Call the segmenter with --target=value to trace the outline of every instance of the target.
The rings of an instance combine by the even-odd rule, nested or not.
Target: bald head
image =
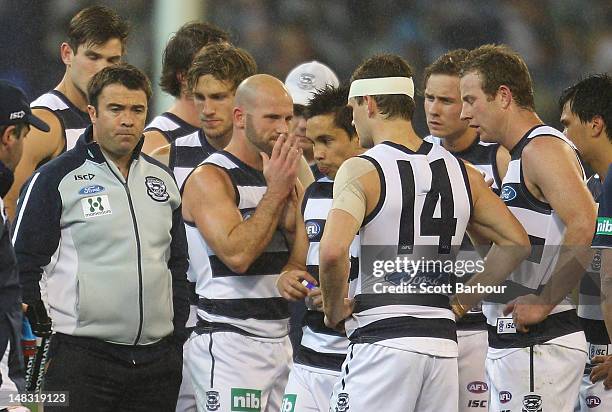
[[[272,76],[265,74],[257,74],[247,78],[241,82],[236,91],[235,98],[235,105],[242,108],[247,111],[253,110],[256,107],[267,101],[273,101],[292,104],[292,101],[288,91],[283,83],[278,79]]]

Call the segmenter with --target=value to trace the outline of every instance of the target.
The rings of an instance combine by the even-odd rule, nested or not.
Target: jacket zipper
[[[127,177],[125,184],[122,180],[112,169],[111,165],[107,165],[115,177],[120,181],[126,192],[133,224],[136,239],[137,251],[138,278],[139,284],[138,298],[139,304],[139,325],[137,335],[133,345],[137,345],[142,332],[143,322],[143,297],[142,274],[141,247],[137,223],[130,191],[127,182]]]

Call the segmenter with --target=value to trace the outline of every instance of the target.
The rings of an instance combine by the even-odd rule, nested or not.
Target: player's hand
[[[267,193],[279,196],[281,198],[285,199],[294,188],[296,183],[299,166],[302,154],[302,150],[294,137],[281,133],[275,143],[270,158],[266,153],[260,152],[263,163],[263,172],[267,185]]]
[[[45,307],[43,302],[39,300],[39,301],[30,302],[27,306],[26,312],[25,313],[30,323],[32,330],[33,334],[39,337],[47,338],[51,336],[52,327],[52,323],[51,319],[48,315]]]
[[[603,380],[603,384],[606,390],[612,389],[612,355],[606,356],[599,355],[592,359],[592,363],[596,364],[592,369],[590,375],[590,379],[592,383],[599,382],[597,381]]]
[[[318,311],[323,312],[323,302],[322,293],[320,288],[315,288],[311,290],[310,290],[308,295],[309,305],[307,305],[310,309]]]
[[[353,312],[354,308],[354,299],[344,298],[343,303],[338,309],[330,310],[325,310],[325,315],[324,322],[329,328],[334,329],[340,332],[345,332],[345,320],[350,317]]]
[[[318,283],[308,272],[297,270],[291,270],[281,273],[276,283],[276,286],[281,296],[290,301],[298,301],[303,299],[309,294],[309,289],[301,282],[305,280],[316,286]]]
[[[529,331],[528,326],[538,324],[546,319],[553,307],[553,306],[545,302],[538,296],[531,294],[527,295],[521,296],[509,302],[504,309],[503,313],[507,316],[508,314],[512,313],[514,322],[517,331],[525,333]]]

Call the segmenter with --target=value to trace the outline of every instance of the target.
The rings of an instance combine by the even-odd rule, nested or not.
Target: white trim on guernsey
[[[12,244],[14,245],[16,240],[17,234],[18,234],[22,218],[28,202],[31,192],[32,188],[39,176],[41,172],[37,172],[33,177],[27,189],[16,223],[15,228],[12,239]]]

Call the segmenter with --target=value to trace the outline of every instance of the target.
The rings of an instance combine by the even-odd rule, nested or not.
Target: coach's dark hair
[[[423,84],[425,89],[429,78],[432,74],[454,76],[459,77],[461,69],[466,57],[469,52],[467,49],[456,49],[447,52],[439,57],[424,70],[424,79]]]
[[[505,85],[510,89],[513,99],[519,107],[531,111],[535,111],[534,97],[532,81],[528,68],[521,56],[507,46],[487,44],[470,51],[465,59],[461,72],[461,76],[474,72],[479,74],[482,84],[482,90],[492,99],[495,97],[500,86]]]
[[[605,127],[604,130],[611,142],[612,140],[612,77],[604,73],[602,74],[595,74],[581,80],[579,82],[563,91],[559,100],[559,105],[561,112],[568,101],[570,103],[569,108],[580,120],[583,124],[592,120],[595,116],[599,116],[603,119]]]
[[[206,75],[211,75],[216,79],[220,81],[225,81],[230,83],[232,91],[235,91],[240,83],[245,79],[257,73],[257,65],[253,57],[245,50],[227,43],[217,43],[215,44],[210,44],[202,49],[195,57],[192,64],[187,73],[187,81],[189,90],[193,91],[200,77]]]
[[[161,89],[167,93],[175,97],[180,97],[181,89],[181,82],[178,75],[185,76],[191,65],[195,55],[206,45],[212,43],[229,42],[229,33],[210,23],[198,22],[190,22],[183,25],[172,37],[167,44],[163,54],[162,72],[160,82]]]
[[[321,115],[333,115],[335,126],[344,130],[348,135],[351,140],[358,135],[352,123],[352,110],[346,105],[349,91],[347,86],[334,87],[328,84],[324,89],[318,89],[312,96],[309,101],[306,112],[309,118]]]
[[[87,92],[89,104],[98,109],[98,97],[106,86],[114,84],[119,84],[131,90],[141,90],[145,92],[148,101],[152,94],[150,82],[146,75],[140,69],[128,64],[120,64],[107,67],[94,75],[90,81],[87,88]]]
[[[354,72],[351,78],[351,82],[355,80],[362,79],[385,77],[413,77],[413,71],[409,64],[399,56],[391,54],[380,54],[372,57],[363,62]],[[398,117],[407,120],[411,120],[415,109],[415,102],[410,96],[399,94],[381,95],[372,96],[376,102],[381,113],[388,118],[394,118]],[[363,97],[357,95],[356,100],[358,104],[363,104]]]
[[[79,46],[84,45],[101,45],[112,39],[119,39],[122,46],[122,53],[125,53],[125,45],[129,32],[129,26],[127,22],[112,9],[104,6],[94,6],[83,9],[79,12],[71,19],[67,35],[69,44],[75,54]]]

